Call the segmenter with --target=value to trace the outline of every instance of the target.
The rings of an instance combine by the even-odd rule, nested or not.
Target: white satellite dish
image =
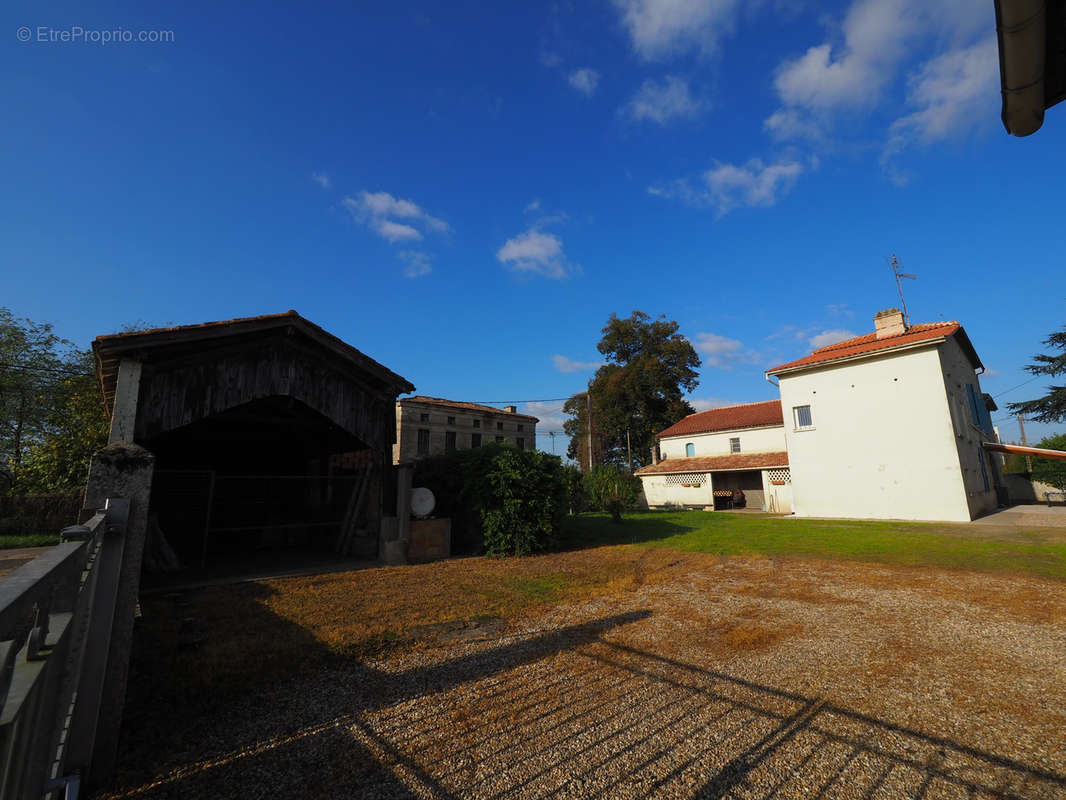
[[[429,516],[435,508],[435,498],[431,490],[423,487],[412,489],[411,500],[411,511],[417,518],[424,518]]]

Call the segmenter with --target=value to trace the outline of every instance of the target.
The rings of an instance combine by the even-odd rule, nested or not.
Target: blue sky
[[[961,320],[987,367],[983,388],[997,395],[1029,379],[1022,369],[1045,336],[1065,323],[1061,211],[1063,108],[1051,109],[1044,129],[1024,140],[1007,136],[1001,123],[992,0],[856,0],[835,5],[797,0],[604,0],[581,3],[274,4],[253,11],[210,3],[8,3],[0,13],[0,85],[6,124],[0,127],[0,302],[19,315],[51,322],[79,345],[134,321],[175,325],[294,309],[410,379],[421,393],[479,402],[561,398],[583,389],[599,356],[594,348],[608,314],[639,310],[675,318],[704,358],[696,407],[773,398],[762,371],[836,337],[867,332],[874,312],[898,303],[886,256],[898,252],[905,270],[920,276],[904,286],[913,321]],[[523,406],[544,419],[539,431],[560,430],[559,402]],[[1036,397],[1045,385],[1038,380],[1000,396],[1000,402]],[[1030,439],[1062,428],[1030,425]],[[1016,438],[1017,424],[1004,420],[1003,438]]]

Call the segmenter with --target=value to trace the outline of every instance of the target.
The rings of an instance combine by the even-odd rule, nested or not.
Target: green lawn
[[[695,511],[629,513],[622,524],[613,524],[607,514],[583,514],[568,518],[564,528],[564,546],[574,548],[623,543],[729,555],[753,554],[877,562],[896,565],[929,566],[988,571],[1019,572],[1066,580],[1066,529],[992,527],[956,524],[842,520],[831,521]]]
[[[21,535],[0,535],[0,550],[8,549],[47,546],[59,544],[59,534],[23,534]]]

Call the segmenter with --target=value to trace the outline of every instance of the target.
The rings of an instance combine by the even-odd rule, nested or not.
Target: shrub
[[[585,477],[585,488],[595,506],[600,510],[610,513],[613,522],[622,523],[622,513],[635,507],[640,495],[640,480],[622,468],[610,465],[602,465],[593,468]]]
[[[571,514],[578,514],[587,509],[590,504],[584,481],[584,473],[575,465],[569,464],[562,467],[566,482],[569,510]]]
[[[491,444],[476,449],[461,451],[419,462],[415,469],[414,484],[432,489],[438,499],[438,515],[452,517],[454,551],[481,551],[494,555],[526,555],[555,545],[567,506],[567,482],[559,457],[537,451],[526,451],[503,445]]]
[[[1034,457],[1031,459],[1032,465],[1032,479],[1051,485],[1060,490],[1066,490],[1066,461]],[[1043,449],[1060,450],[1066,450],[1066,434],[1061,434],[1044,438],[1035,446]]]

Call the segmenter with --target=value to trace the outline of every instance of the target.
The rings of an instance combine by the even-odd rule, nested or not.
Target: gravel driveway
[[[122,781],[107,797],[640,798],[734,797],[739,798],[978,798],[985,797],[1066,798],[1066,600],[1063,584],[1033,579],[853,564],[682,556],[668,580],[578,605],[551,608],[502,630],[490,626],[453,631],[375,661],[331,666],[236,702],[180,731],[160,731],[157,763],[126,765]]]

